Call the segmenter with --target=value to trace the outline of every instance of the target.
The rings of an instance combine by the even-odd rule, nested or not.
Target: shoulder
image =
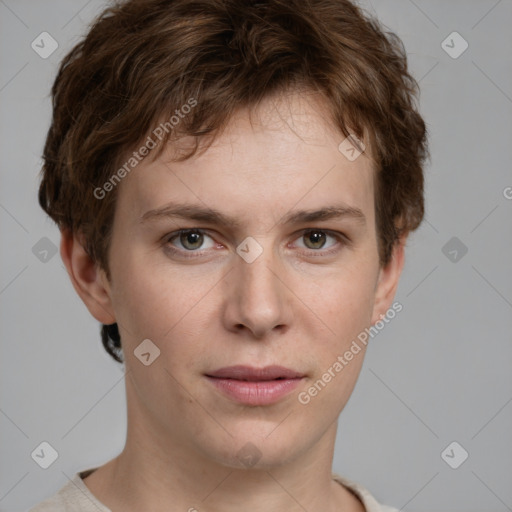
[[[87,470],[82,472],[78,473],[52,496],[34,506],[27,512],[112,512],[97,500],[87,487],[83,481],[81,475],[87,475],[91,470]]]
[[[30,508],[28,512],[66,512],[69,510],[66,505],[64,496],[70,493],[69,484],[68,483],[52,496],[48,498],[34,506],[35,507]]]
[[[377,501],[366,488],[359,484],[337,474],[333,472],[333,479],[338,482],[351,491],[360,499],[367,512],[398,512],[400,511],[396,508],[378,503]]]

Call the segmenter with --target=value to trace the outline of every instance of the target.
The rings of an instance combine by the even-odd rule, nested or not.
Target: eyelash
[[[344,246],[349,244],[350,240],[343,233],[319,228],[308,228],[301,231],[298,238],[302,237],[313,232],[318,232],[323,233],[334,238],[338,241],[334,248],[322,251],[322,249],[315,250],[311,249],[301,251],[313,256],[330,256],[340,251],[341,247],[338,245]],[[207,231],[200,228],[189,228],[176,231],[168,235],[164,239],[165,249],[173,255],[178,255],[184,258],[194,258],[203,256],[204,251],[196,250],[186,250],[176,249],[174,246],[170,245],[173,240],[183,234],[192,232],[201,234],[212,238]]]

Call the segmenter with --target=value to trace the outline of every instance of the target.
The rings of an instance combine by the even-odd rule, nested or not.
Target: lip
[[[300,383],[304,377],[302,373],[280,366],[269,366],[260,369],[246,366],[232,366],[219,369],[213,372],[209,372],[206,377],[217,389],[230,398],[238,402],[254,406],[269,405],[277,402],[293,391]]]

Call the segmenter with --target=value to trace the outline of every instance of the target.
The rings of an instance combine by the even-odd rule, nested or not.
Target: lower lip
[[[216,378],[207,376],[208,380],[221,391],[230,398],[242,403],[255,406],[272,404],[277,402],[295,389],[303,379],[301,378],[285,379],[266,381],[244,381],[232,379],[220,378]]]

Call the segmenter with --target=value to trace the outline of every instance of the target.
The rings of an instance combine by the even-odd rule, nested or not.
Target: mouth
[[[261,369],[245,366],[230,366],[204,375],[213,386],[225,396],[237,402],[254,406],[269,405],[278,402],[291,392],[298,386],[305,376],[304,374],[281,366],[269,366]]]

